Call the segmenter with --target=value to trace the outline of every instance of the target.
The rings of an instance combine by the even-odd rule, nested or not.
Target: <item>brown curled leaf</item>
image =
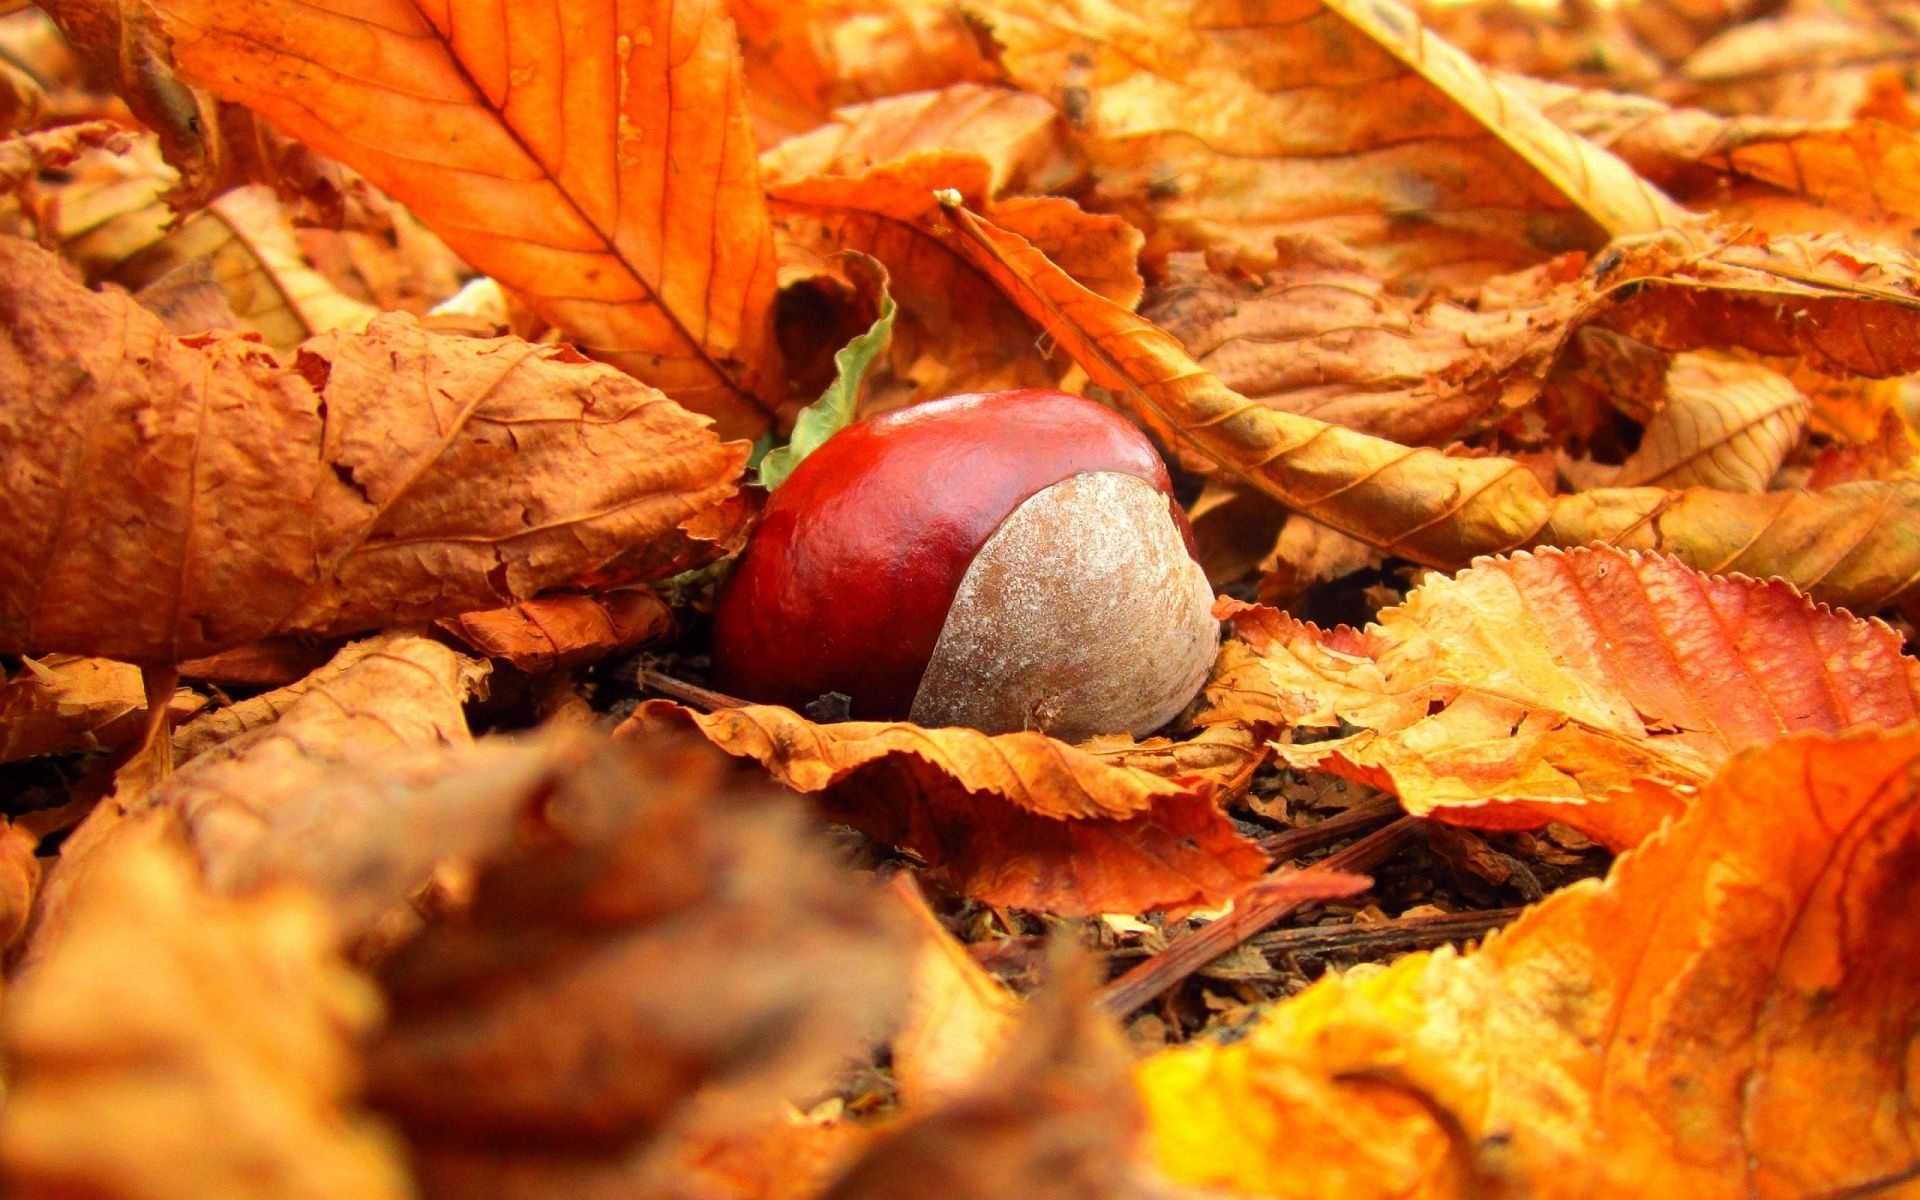
[[[958,392],[1058,385],[1073,364],[1039,340],[1033,325],[984,272],[930,233],[926,223],[941,211],[936,192],[953,190],[1047,246],[1064,269],[1112,301],[1130,308],[1140,297],[1137,232],[1117,218],[1084,212],[1071,201],[1055,197],[994,201],[995,182],[1018,168],[1017,144],[989,156],[939,145],[916,146],[906,156],[863,167],[864,158],[795,153],[789,161],[796,168],[824,158],[827,172],[800,177],[771,174],[769,192],[783,253],[805,262],[848,248],[869,255],[887,267],[891,293],[898,306],[891,346],[865,381],[866,410],[879,411]],[[1017,111],[1012,116],[1028,122],[1037,114]]]
[[[653,390],[559,348],[426,334],[404,316],[382,316],[363,335],[332,334],[305,343],[285,366],[256,342],[229,333],[179,340],[120,295],[90,293],[67,279],[52,256],[17,240],[0,243],[0,305],[14,314],[0,343],[0,462],[21,484],[11,496],[15,516],[0,539],[0,648],[12,653],[63,650],[143,662],[179,662],[280,632],[344,633],[508,604],[684,535],[679,530],[732,495],[746,446],[724,445],[696,418]]]
[[[1146,771],[1108,764],[1093,755],[1033,731],[994,736],[967,729],[927,729],[907,723],[851,722],[819,726],[782,707],[752,705],[701,714],[665,701],[648,701],[622,729],[633,733],[655,724],[695,726],[724,751],[757,760],[780,781],[802,792],[815,793],[824,812],[885,842],[910,848],[963,893],[985,901],[1068,914],[1192,907],[1225,901],[1264,871],[1267,860],[1254,845],[1237,835],[1203,780],[1159,777]]]
[[[101,659],[54,655],[38,661],[28,660],[0,684],[0,762],[73,750],[89,750],[119,746],[139,736],[145,723],[145,694],[138,668]],[[206,706],[206,698],[180,687],[169,702],[169,718],[176,722],[184,721]]]

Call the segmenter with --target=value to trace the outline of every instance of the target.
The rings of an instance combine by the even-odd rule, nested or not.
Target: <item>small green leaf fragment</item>
[[[835,355],[836,377],[818,399],[799,413],[788,445],[768,451],[759,463],[759,484],[769,490],[779,487],[802,461],[830,437],[856,419],[862,382],[890,345],[896,309],[888,289],[884,269],[870,258],[879,295],[879,316],[870,328],[842,347]]]

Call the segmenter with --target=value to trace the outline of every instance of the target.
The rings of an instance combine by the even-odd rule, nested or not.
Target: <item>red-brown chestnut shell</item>
[[[1171,498],[1167,469],[1149,440],[1132,423],[1091,401],[1045,388],[950,396],[843,428],[800,464],[770,499],[762,519],[721,594],[715,614],[715,673],[720,689],[750,700],[799,707],[830,691],[847,695],[857,719],[891,719],[906,716],[960,585],[976,555],[1014,508],[1055,483],[1091,471],[1136,476]],[[1192,534],[1178,505],[1168,506],[1191,555]]]

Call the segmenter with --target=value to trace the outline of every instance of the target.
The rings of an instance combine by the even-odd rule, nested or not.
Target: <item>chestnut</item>
[[[828,692],[845,694],[853,717],[968,726],[996,733],[1035,727],[1071,741],[1098,733],[1146,733],[1174,717],[1200,688],[1216,652],[1220,626],[1210,613],[1214,595],[1194,556],[1191,528],[1172,497],[1167,469],[1150,441],[1130,422],[1090,400],[1043,388],[952,396],[856,423],[836,433],[804,460],[775,492],[718,600],[715,615],[715,671],[720,688],[747,699],[799,707]]]

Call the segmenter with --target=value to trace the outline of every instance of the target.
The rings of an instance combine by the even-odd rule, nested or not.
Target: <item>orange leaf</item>
[[[1360,725],[1362,732],[1333,740],[1277,747],[1281,759],[1296,766],[1322,766],[1398,792],[1410,811],[1473,824],[1512,826],[1562,821],[1617,847],[1635,844],[1680,808],[1682,788],[1705,781],[1732,753],[1798,732],[1836,733],[1901,725],[1920,717],[1920,663],[1902,655],[1900,638],[1886,626],[1817,607],[1781,583],[1703,576],[1672,560],[1593,548],[1485,561],[1455,577],[1425,583],[1364,633],[1343,629],[1326,633],[1268,609],[1238,608],[1234,626],[1268,671],[1265,686],[1299,726]]]
[[[1552,125],[1509,85],[1489,74],[1391,0],[1256,0],[1223,8],[1182,0],[990,0],[973,6],[990,25],[1014,80],[1054,101],[1073,121],[1096,172],[1093,204],[1149,230],[1149,261],[1179,249],[1202,249],[1256,262],[1270,261],[1275,236],[1324,233],[1358,249],[1377,273],[1417,291],[1417,278],[1471,279],[1682,221],[1685,214],[1615,158]]]
[[[781,707],[751,705],[701,714],[665,701],[650,701],[622,728],[633,732],[654,723],[692,724],[726,752],[756,759],[784,784],[803,792],[818,793],[825,812],[876,837],[915,851],[964,893],[984,901],[1062,913],[1125,912],[1219,904],[1263,873],[1265,855],[1235,832],[1205,783],[1114,765],[1034,731],[992,736],[968,728],[928,729],[905,723],[849,722],[819,726]]]
[[[1067,141],[1066,129],[1052,105],[1030,93],[960,82],[942,89],[895,96],[837,110],[830,121],[804,136],[789,138],[762,156],[761,166],[771,188],[816,176],[856,177],[871,169],[921,153],[966,152],[985,158],[990,172],[985,191],[994,198],[1041,195],[1063,190],[1081,170]]]
[[[1735,758],[1678,822],[1617,862],[1607,881],[1577,884],[1544,901],[1476,952],[1411,954],[1378,971],[1331,977],[1274,1008],[1244,1041],[1164,1052],[1139,1070],[1162,1166],[1184,1182],[1273,1197],[1479,1197],[1510,1189],[1547,1200],[1613,1194],[1698,1197],[1797,1197],[1897,1191],[1920,1167],[1920,1140],[1910,1116],[1911,997],[1920,989],[1911,866],[1920,850],[1920,736],[1910,731],[1831,740],[1803,736]]]
[[[227,333],[180,341],[121,295],[89,293],[64,277],[56,259],[18,240],[0,242],[0,297],[18,316],[0,343],[0,460],[13,480],[11,519],[0,538],[0,651],[62,650],[144,662],[178,662],[280,632],[344,633],[498,606],[575,580],[620,555],[687,539],[680,527],[731,496],[746,446],[720,444],[700,420],[650,389],[561,348],[425,334],[404,316],[382,316],[362,335],[331,334],[306,343],[284,367],[256,342]]]
[[[473,265],[515,290],[592,356],[621,367],[716,420],[725,436],[753,435],[785,399],[770,330],[775,264],[731,23],[718,0],[619,6],[608,0],[578,0],[562,5],[500,5],[474,0],[382,0],[339,12],[291,0],[157,0],[158,12],[184,76],[256,111],[311,146],[348,164],[408,207]]]

